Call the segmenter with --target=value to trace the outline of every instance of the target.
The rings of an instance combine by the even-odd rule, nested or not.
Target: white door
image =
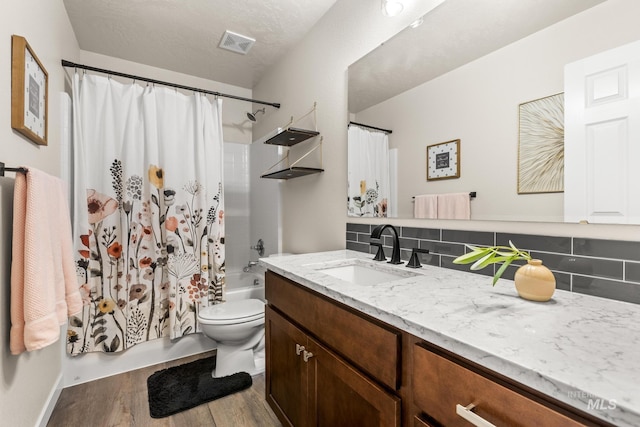
[[[640,224],[640,42],[634,42],[567,65],[565,71],[565,222],[575,222]]]

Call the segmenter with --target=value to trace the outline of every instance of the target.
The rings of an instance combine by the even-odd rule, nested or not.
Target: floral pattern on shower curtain
[[[165,337],[174,339],[197,331],[197,316],[200,308],[223,301],[225,269],[224,234],[224,208],[222,180],[222,145],[221,100],[211,102],[202,94],[184,95],[170,88],[118,83],[112,79],[100,76],[75,74],[73,84],[74,116],[74,234],[78,280],[84,303],[83,314],[69,318],[66,350],[73,355],[89,352],[117,352],[149,340]]]
[[[390,199],[389,144],[388,137],[386,133],[364,129],[355,125],[350,125],[348,132],[348,216],[367,217],[387,217]]]

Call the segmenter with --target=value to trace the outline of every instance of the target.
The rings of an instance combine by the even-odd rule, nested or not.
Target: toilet
[[[253,376],[263,373],[265,369],[264,338],[265,334],[265,316],[264,311],[265,303],[258,299],[245,299],[225,302],[203,308],[199,311],[198,320],[202,331],[205,335],[218,342],[216,360],[216,366],[212,373],[212,377],[223,377],[238,372],[246,372]]]

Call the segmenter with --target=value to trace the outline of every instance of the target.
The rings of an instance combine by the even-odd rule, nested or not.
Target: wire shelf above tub
[[[293,167],[265,174],[261,176],[261,178],[280,179],[289,179],[323,172],[325,170],[317,168],[299,167]]]
[[[261,175],[261,178],[280,179],[286,180],[299,177],[323,172],[322,165],[322,137],[320,137],[319,142],[309,149],[302,155],[292,162],[289,156],[291,147],[299,143],[319,136],[321,133],[316,130],[310,130],[292,127],[296,122],[292,116],[290,122],[283,128],[279,128],[270,134],[262,138],[263,143],[272,145],[283,146],[287,148],[286,155]],[[298,163],[320,147],[320,168],[297,166]],[[316,120],[315,116],[317,103],[314,103],[313,108],[309,112],[298,119],[299,120],[313,113],[314,124]],[[273,171],[278,165],[282,164],[286,159],[286,168],[281,170]]]
[[[279,179],[283,179],[285,180],[318,173],[324,172],[324,169],[320,168],[315,168],[296,166],[298,163],[314,151],[322,147],[322,137],[320,137],[320,141],[303,155],[290,164],[289,151],[287,151],[286,155],[276,163],[269,168],[265,173],[261,175],[261,178]],[[285,161],[286,160],[287,168],[272,172],[270,171],[280,164]],[[322,166],[322,150],[320,150],[320,160]]]
[[[302,129],[291,127],[280,130],[275,136],[274,136],[265,141],[264,143],[274,145],[285,146],[289,147],[319,135],[320,134],[318,131]]]

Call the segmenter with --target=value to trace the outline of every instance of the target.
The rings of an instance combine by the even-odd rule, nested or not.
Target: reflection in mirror
[[[519,107],[523,104],[564,92],[564,68],[567,64],[640,38],[640,26],[631,26],[629,17],[640,14],[640,3],[632,0],[529,0],[507,1],[447,0],[425,16],[420,27],[406,29],[349,67],[349,118],[356,122],[394,130],[389,137],[389,147],[398,151],[397,213],[400,218],[413,218],[413,197],[418,195],[478,192],[478,197],[471,200],[471,220],[554,221],[564,221],[564,192],[518,194]],[[460,139],[460,177],[453,179],[427,181],[427,146]]]
[[[396,195],[397,191],[395,187],[397,171],[396,167],[397,149],[389,150],[389,135],[391,131],[350,122],[348,132],[348,215],[358,217],[395,217],[397,204]]]

